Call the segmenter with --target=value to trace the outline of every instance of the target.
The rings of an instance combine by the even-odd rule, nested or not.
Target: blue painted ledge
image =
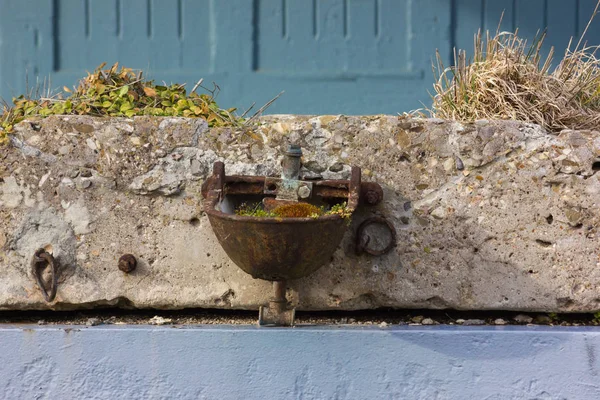
[[[322,399],[600,399],[600,328],[525,327],[325,327],[303,327],[288,329],[218,326],[155,327],[145,326],[0,326],[0,398],[8,399]]]

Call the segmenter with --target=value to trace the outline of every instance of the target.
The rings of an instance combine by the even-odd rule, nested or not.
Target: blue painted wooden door
[[[216,81],[220,87],[219,102],[226,106],[236,106],[243,110],[254,102],[260,105],[282,91],[286,92],[268,111],[286,113],[343,113],[347,114],[394,113],[415,109],[430,104],[428,92],[432,85],[431,62],[437,48],[448,63],[453,46],[471,48],[473,34],[480,28],[496,29],[500,15],[504,10],[503,29],[511,30],[518,26],[524,36],[532,37],[538,29],[549,28],[549,43],[564,49],[570,36],[579,34],[590,16],[596,0],[65,0],[0,0],[0,96],[8,99],[45,78],[50,78],[52,87],[73,86],[78,79],[104,61],[141,69],[157,81],[188,83],[189,87],[202,77],[205,83]],[[589,32],[588,40],[595,45],[600,37],[600,20]]]

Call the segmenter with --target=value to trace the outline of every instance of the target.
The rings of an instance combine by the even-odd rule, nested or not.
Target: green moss
[[[261,217],[276,217],[277,215],[270,211],[265,211],[261,203],[259,203],[252,205],[246,203],[242,203],[240,207],[235,210],[235,214],[240,216]]]
[[[296,217],[305,218],[319,218],[320,216],[331,215],[340,215],[342,218],[350,220],[352,213],[347,207],[346,203],[337,204],[328,209],[323,206],[319,207],[306,203],[301,202],[294,204],[288,204],[280,206],[271,211],[264,210],[262,203],[250,204],[244,203],[235,210],[235,215],[257,217],[269,217],[292,218]]]
[[[242,118],[236,116],[234,108],[220,109],[211,93],[198,94],[194,91],[187,93],[185,85],[175,84],[168,86],[156,85],[150,80],[144,80],[142,71],[135,71],[129,68],[119,67],[117,63],[108,69],[104,69],[105,63],[82,79],[74,90],[64,87],[64,93],[47,98],[32,99],[22,95],[13,99],[13,106],[5,105],[0,116],[0,144],[8,142],[8,134],[12,133],[16,124],[29,117],[46,117],[52,115],[79,115],[129,117],[144,115],[185,117],[206,119],[210,127],[231,126],[239,126],[243,122]]]

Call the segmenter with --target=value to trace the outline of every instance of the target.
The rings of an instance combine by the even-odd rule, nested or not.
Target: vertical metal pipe
[[[300,146],[296,145],[289,145],[288,150],[284,154],[284,158],[282,164],[282,173],[281,177],[285,180],[298,180],[301,164],[301,160],[302,152]]]
[[[274,300],[280,302],[287,302],[286,295],[286,281],[275,281],[273,282],[274,292]]]

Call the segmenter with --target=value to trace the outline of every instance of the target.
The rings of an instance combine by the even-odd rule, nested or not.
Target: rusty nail
[[[118,268],[122,271],[126,273],[129,273],[136,269],[137,264],[137,261],[135,257],[131,254],[126,254],[122,256],[121,256],[118,263]]]
[[[379,203],[380,199],[380,198],[379,194],[376,191],[370,190],[366,192],[366,202],[373,205]]]

